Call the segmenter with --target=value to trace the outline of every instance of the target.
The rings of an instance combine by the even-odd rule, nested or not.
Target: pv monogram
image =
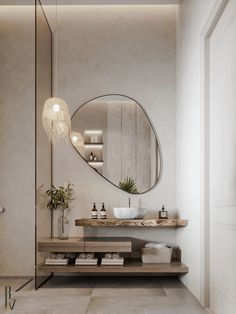
[[[13,299],[11,302],[12,295],[11,290],[11,286],[5,286],[5,307],[6,311],[8,309],[13,310],[15,305],[16,299]]]

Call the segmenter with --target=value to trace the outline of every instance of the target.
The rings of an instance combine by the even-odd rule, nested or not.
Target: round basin
[[[128,207],[115,207],[113,210],[114,216],[119,219],[142,219],[144,216],[146,212],[146,209],[142,208]]]

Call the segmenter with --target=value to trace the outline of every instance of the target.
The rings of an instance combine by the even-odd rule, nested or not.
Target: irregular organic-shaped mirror
[[[113,184],[129,193],[136,194],[145,193],[154,187],[160,179],[162,166],[162,162],[160,146],[155,132],[147,115],[139,104],[129,97],[115,94],[98,97],[87,102],[78,109],[74,114],[72,118],[72,124],[71,141],[74,147],[80,155],[95,171]]]

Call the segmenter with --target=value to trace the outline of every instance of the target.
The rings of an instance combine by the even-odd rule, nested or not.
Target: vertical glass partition
[[[35,181],[36,187],[36,198],[35,229],[36,233],[35,236],[36,240],[35,251],[35,287],[37,288],[41,283],[47,279],[49,274],[42,274],[38,272],[38,267],[43,261],[45,257],[43,253],[38,252],[38,242],[40,238],[47,238],[52,236],[52,214],[46,205],[45,191],[50,187],[52,180],[52,166],[51,162],[52,158],[52,153],[51,144],[48,140],[42,125],[42,113],[45,100],[52,96],[52,33],[46,16],[39,0],[36,0],[36,5],[35,9],[36,22],[35,29],[36,33],[35,52],[36,63],[35,66],[35,85],[36,97],[35,101],[36,107],[36,177]]]

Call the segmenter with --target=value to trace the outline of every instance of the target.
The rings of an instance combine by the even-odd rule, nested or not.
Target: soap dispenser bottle
[[[107,217],[106,208],[105,210],[105,205],[106,204],[102,203],[102,207],[100,211],[100,219],[106,219]]]
[[[93,151],[92,153],[91,151],[89,158],[90,161],[93,161],[94,159]]]
[[[91,212],[91,218],[93,219],[97,219],[98,217],[98,212],[96,208],[96,203],[93,203],[93,208]]]
[[[165,206],[163,204],[162,209],[163,210],[159,211],[159,219],[168,219],[168,211],[165,210]]]

